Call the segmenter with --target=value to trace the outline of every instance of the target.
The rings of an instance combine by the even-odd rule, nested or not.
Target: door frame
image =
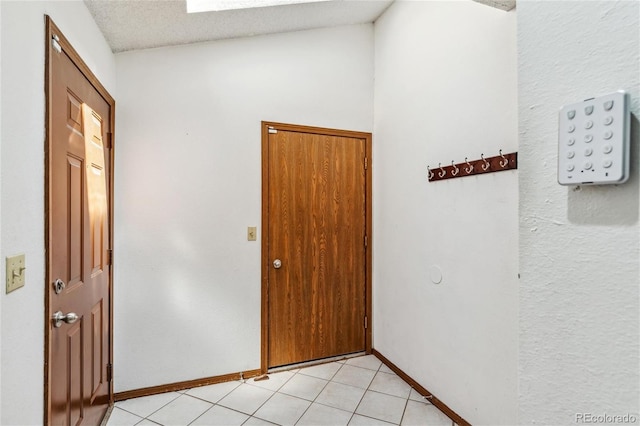
[[[372,212],[372,133],[353,131],[262,121],[261,125],[262,155],[262,199],[261,242],[261,368],[262,374],[266,374],[269,367],[268,351],[269,337],[269,303],[268,279],[270,267],[268,233],[269,217],[269,129],[317,134],[340,137],[363,139],[365,144],[365,233],[367,240],[365,251],[365,314],[367,325],[365,332],[365,352],[370,355],[372,348]]]
[[[114,229],[114,173],[115,147],[114,143],[115,123],[115,101],[49,16],[45,14],[45,142],[44,146],[45,154],[45,210],[44,214],[45,226],[45,259],[46,257],[44,312],[44,403],[43,424],[48,425],[51,421],[51,409],[49,389],[50,363],[50,326],[52,313],[49,305],[53,280],[51,273],[52,260],[51,256],[52,248],[50,220],[51,208],[51,158],[50,154],[53,143],[52,130],[53,126],[52,99],[51,87],[52,83],[52,56],[54,52],[51,41],[54,34],[58,36],[58,42],[67,55],[87,80],[110,106],[110,112],[107,144],[110,150],[109,167],[109,198],[110,230],[109,241],[110,253],[108,261],[110,266],[109,279],[109,302],[108,312],[109,320],[108,352],[109,356],[108,365],[113,365],[113,257],[112,253]],[[114,401],[113,383],[112,376],[109,381],[109,406],[113,405]]]

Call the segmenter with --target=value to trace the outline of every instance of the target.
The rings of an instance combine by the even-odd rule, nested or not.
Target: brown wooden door
[[[274,126],[268,132],[268,221],[266,233],[268,244],[266,259],[268,286],[268,368],[362,351],[366,350],[365,331],[366,299],[366,255],[365,238],[367,229],[366,176],[365,168],[367,139],[362,137],[352,137],[315,130],[295,129]],[[273,263],[277,259],[282,263],[278,269]]]
[[[52,49],[48,57],[48,93],[49,133],[48,150],[48,220],[47,224],[48,272],[48,319],[47,326],[48,348],[48,366],[45,391],[47,395],[47,421],[54,425],[98,425],[110,404],[111,389],[108,376],[110,361],[110,296],[111,272],[109,251],[111,238],[111,152],[108,141],[112,115],[111,106],[75,64],[65,39],[62,52]],[[66,321],[54,321],[55,312],[65,315]],[[55,27],[50,27],[52,34],[61,35]]]

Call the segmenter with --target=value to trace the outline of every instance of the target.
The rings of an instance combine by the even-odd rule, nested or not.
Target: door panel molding
[[[49,16],[45,16],[45,106],[46,110],[45,129],[46,138],[44,147],[45,151],[45,240],[46,260],[44,314],[44,403],[43,424],[52,424],[52,406],[64,402],[53,399],[51,361],[53,359],[50,326],[53,313],[50,304],[53,288],[52,284],[56,278],[52,274],[53,257],[52,252],[53,243],[52,216],[71,206],[56,206],[52,201],[53,182],[52,175],[53,130],[53,68],[54,64],[53,55],[59,54],[52,44],[53,36],[57,37],[56,41],[66,55],[96,92],[109,106],[108,126],[106,130],[110,138],[109,142],[106,169],[109,177],[106,183],[110,233],[102,236],[107,239],[109,248],[113,248],[113,212],[114,152],[111,137],[115,128],[115,101]],[[67,125],[75,132],[74,143],[85,145],[80,118],[82,104],[75,93],[67,92],[68,102]],[[107,310],[108,325],[107,349],[108,363],[112,364],[113,354],[113,268],[109,268],[108,282],[109,286],[106,304],[99,307],[98,311]],[[94,266],[86,264],[83,259],[80,263],[67,266],[76,279],[69,283],[65,292],[76,290],[83,284],[82,278],[84,269]],[[79,332],[86,327],[95,328],[97,319],[81,318],[77,323],[70,326],[68,332]],[[101,403],[113,404],[113,381],[108,384],[108,400]],[[104,373],[101,371],[91,374],[95,383],[105,380]],[[84,416],[85,407],[72,407],[72,411],[78,410],[73,414],[79,419]],[[78,158],[81,163],[80,174],[84,170],[85,164]],[[95,366],[84,365],[84,369],[95,369]],[[101,344],[94,342],[94,347],[98,350]],[[72,419],[69,415],[66,420],[75,422],[76,418]],[[70,339],[69,347],[74,347]]]
[[[269,155],[269,138],[270,130],[294,132],[335,137],[359,139],[363,140],[365,161],[364,167],[365,197],[364,203],[365,213],[364,223],[365,227],[365,260],[364,284],[365,302],[365,351],[371,354],[372,346],[372,249],[372,170],[371,163],[372,151],[371,147],[372,137],[370,133],[272,122],[263,121],[261,125],[262,145],[262,186],[261,275],[262,286],[261,293],[261,369],[263,374],[267,372],[269,365],[269,274],[272,265],[269,256],[269,228],[272,218],[269,217],[270,188]]]

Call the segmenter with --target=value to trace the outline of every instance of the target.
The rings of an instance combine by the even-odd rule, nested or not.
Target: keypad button
[[[608,154],[612,152],[613,148],[612,146],[607,144],[603,146],[603,152],[606,154]]]
[[[567,158],[571,159],[574,158],[575,154],[575,152],[573,151],[568,151],[567,154]]]
[[[612,100],[605,102],[603,106],[604,106],[604,109],[608,111],[612,109],[614,104],[614,101]]]
[[[569,125],[567,130],[568,130],[569,133],[573,133],[574,132],[576,128],[575,125],[571,124],[572,125]]]
[[[589,143],[593,141],[593,135],[585,135],[584,140],[587,143]]]
[[[585,123],[585,127],[586,129],[590,129],[592,128],[594,123],[592,122],[594,121],[589,120]]]
[[[590,170],[593,166],[594,165],[590,162],[585,162],[583,167],[584,167],[585,170]]]
[[[606,118],[605,116],[604,123],[606,125],[611,125],[613,122],[613,117],[611,116],[607,116]]]
[[[566,170],[570,172],[574,170],[574,168],[575,168],[573,164],[569,164],[566,166]]]
[[[567,141],[567,145],[569,146],[573,146],[575,143],[575,138],[569,138]]]
[[[569,120],[571,120],[575,118],[576,112],[575,110],[569,110],[571,111],[567,111],[567,116]]]
[[[590,148],[586,148],[588,149],[585,149],[584,154],[586,156],[591,156],[593,152],[594,151]]]
[[[588,105],[590,106],[586,106],[584,110],[586,115],[591,115],[593,113],[594,107],[593,105]]]
[[[611,131],[606,131],[604,134],[604,139],[608,140],[612,138],[613,134],[613,132]]]
[[[608,159],[604,160],[602,164],[604,168],[610,168],[612,165],[612,161]]]

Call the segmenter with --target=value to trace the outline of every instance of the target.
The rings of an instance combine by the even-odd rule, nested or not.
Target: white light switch
[[[629,176],[630,126],[630,114],[628,96],[623,90],[610,94],[564,106],[560,111],[559,121],[558,154],[558,182],[562,185],[615,184],[626,182]]]

